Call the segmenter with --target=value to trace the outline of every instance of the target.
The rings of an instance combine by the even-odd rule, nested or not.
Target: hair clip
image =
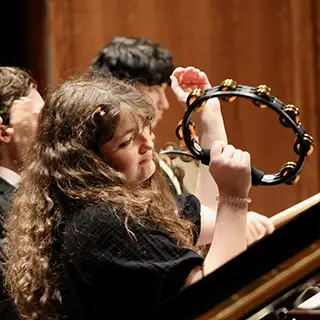
[[[95,111],[94,114],[99,114],[101,116],[105,115],[107,113],[101,108],[103,107],[105,107],[100,105]]]

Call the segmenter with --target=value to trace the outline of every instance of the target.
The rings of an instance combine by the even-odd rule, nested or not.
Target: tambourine
[[[271,95],[271,89],[265,85],[261,85],[254,87],[239,85],[233,80],[227,79],[217,86],[205,90],[197,89],[191,92],[188,97],[186,102],[187,106],[183,119],[176,128],[176,134],[179,140],[184,140],[185,145],[190,151],[193,158],[200,160],[202,164],[209,165],[210,159],[210,150],[202,148],[196,139],[196,130],[194,124],[189,120],[193,112],[201,112],[205,106],[207,100],[216,97],[222,100],[232,102],[238,97],[245,98],[252,100],[253,104],[261,108],[269,107],[279,115],[279,121],[284,127],[293,129],[296,137],[293,148],[298,157],[297,161],[290,161],[286,163],[280,168],[280,172],[275,174],[266,174],[252,166],[252,183],[254,186],[263,185],[294,184],[298,182],[300,173],[306,157],[312,153],[314,146],[313,137],[306,132],[300,120],[300,114],[297,107],[290,104],[286,105],[276,97]],[[173,153],[178,154],[177,150]],[[187,153],[183,152],[184,156]]]

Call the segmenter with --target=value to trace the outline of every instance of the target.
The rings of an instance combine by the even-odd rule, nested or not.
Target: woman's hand
[[[229,145],[222,141],[216,141],[212,144],[211,151],[211,159],[209,167],[209,171],[217,184],[220,196],[226,196],[247,198],[251,187],[251,169],[250,154],[246,152]]]

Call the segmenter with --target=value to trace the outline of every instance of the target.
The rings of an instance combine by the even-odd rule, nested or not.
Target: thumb
[[[178,80],[175,76],[171,75],[170,77],[171,83],[171,88],[173,89],[179,87],[179,84]]]
[[[222,154],[224,147],[225,149],[226,143],[224,141],[216,140],[218,141],[214,141],[211,147],[210,158],[211,156],[211,161],[213,161],[217,159]]]
[[[174,94],[179,102],[184,104],[187,98],[188,94],[186,94],[182,88],[181,88],[177,78],[175,76],[171,75],[170,77],[171,83],[171,88]]]

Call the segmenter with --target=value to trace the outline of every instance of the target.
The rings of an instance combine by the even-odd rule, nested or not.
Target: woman
[[[219,201],[213,241],[205,260],[197,254],[195,246],[205,230],[205,225],[201,225],[200,201],[192,195],[182,195],[174,199],[159,169],[153,145],[153,135],[150,128],[156,112],[151,100],[131,86],[117,81],[92,75],[64,82],[51,94],[40,118],[37,136],[28,154],[22,180],[13,204],[12,213],[6,225],[5,251],[8,257],[5,274],[9,290],[22,314],[29,319],[36,319],[51,312],[55,313],[57,301],[62,301],[62,313],[70,319],[98,319],[102,318],[137,319],[164,299],[176,293],[211,272],[246,248],[246,221],[248,194],[251,186],[249,154],[218,141],[212,145],[210,171],[219,188]]]

